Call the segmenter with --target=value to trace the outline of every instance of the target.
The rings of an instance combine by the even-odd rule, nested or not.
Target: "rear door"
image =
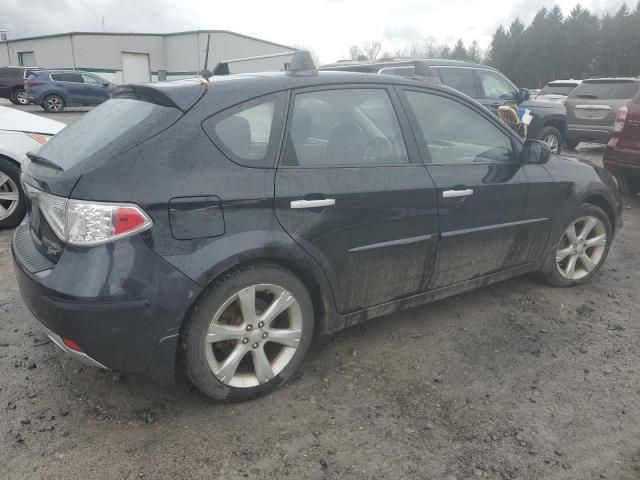
[[[285,229],[323,268],[333,286],[338,312],[345,313],[410,295],[425,289],[431,277],[437,242],[437,214],[434,184],[420,160],[415,143],[410,136],[402,135],[409,131],[407,120],[398,104],[395,91],[385,86],[376,84],[298,90],[292,94],[284,151],[276,174],[275,205],[277,218]]]
[[[72,72],[65,72],[61,73],[52,73],[51,78],[59,89],[67,103],[86,103],[86,94],[82,78],[80,74]]]
[[[519,160],[519,144],[497,118],[471,103],[443,92],[404,89],[404,98],[416,129],[416,135],[429,173],[436,183],[440,234],[436,272],[430,287],[436,289],[488,274],[526,265],[540,258],[542,248],[549,232],[553,203],[553,181],[542,165],[522,165]]]

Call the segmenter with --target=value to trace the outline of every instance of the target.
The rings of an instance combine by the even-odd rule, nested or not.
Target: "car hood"
[[[52,135],[56,134],[66,126],[64,123],[53,120],[25,112],[12,108],[0,106],[0,130],[14,131]]]

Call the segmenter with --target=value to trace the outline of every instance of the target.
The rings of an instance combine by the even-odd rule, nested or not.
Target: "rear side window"
[[[83,83],[82,76],[76,73],[55,73],[51,75],[51,79],[55,81],[60,81],[78,83]]]
[[[283,165],[292,166],[317,167],[342,166],[361,166],[409,163],[405,145],[397,118],[387,91],[383,89],[353,89],[331,90],[297,94],[295,100]]]
[[[610,82],[584,82],[580,85],[571,93],[570,98],[576,98],[600,100],[615,99],[631,99],[638,91],[640,83],[629,81],[612,81]]]
[[[437,164],[503,163],[513,161],[513,149],[510,137],[485,117],[463,104],[449,98],[425,92],[406,91],[408,103],[416,118],[432,163]]]
[[[177,109],[134,99],[115,98],[107,101],[86,114],[78,121],[66,127],[38,150],[38,155],[43,157],[57,164],[65,170],[72,167],[102,150],[109,149],[109,153],[112,157],[145,140],[169,126],[181,116],[181,112]]]
[[[285,93],[278,93],[249,101],[218,114],[202,122],[202,128],[213,143],[228,157],[233,161],[241,165],[250,167],[273,168],[277,151],[279,134],[282,128]]]
[[[441,67],[440,70],[441,77],[444,84],[464,93],[473,98],[478,98],[478,94],[472,69],[466,68],[451,68]]]

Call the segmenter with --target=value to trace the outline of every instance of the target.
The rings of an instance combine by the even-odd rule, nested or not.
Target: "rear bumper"
[[[603,158],[603,164],[606,169],[615,175],[619,176],[636,177],[640,178],[640,150],[622,149],[617,147],[617,138],[612,138],[605,150]]]
[[[71,351],[73,356],[93,365],[125,372],[146,374],[164,383],[170,383],[174,379],[175,359],[178,333],[183,319],[200,290],[198,286],[159,257],[138,236],[97,247],[77,249],[66,248],[57,264],[53,264],[35,249],[28,225],[24,224],[15,233],[12,246],[16,276],[21,294],[26,304],[36,318],[47,330],[54,342],[70,353],[60,337],[71,339],[79,345],[85,354]]]
[[[572,141],[588,141],[598,143],[608,143],[613,127],[608,127],[590,126],[578,124],[569,124],[568,129],[567,138]]]

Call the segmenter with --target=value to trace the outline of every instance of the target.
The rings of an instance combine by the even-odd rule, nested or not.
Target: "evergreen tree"
[[[453,50],[451,54],[451,59],[466,61],[467,59],[467,51],[461,38],[456,43]]]

